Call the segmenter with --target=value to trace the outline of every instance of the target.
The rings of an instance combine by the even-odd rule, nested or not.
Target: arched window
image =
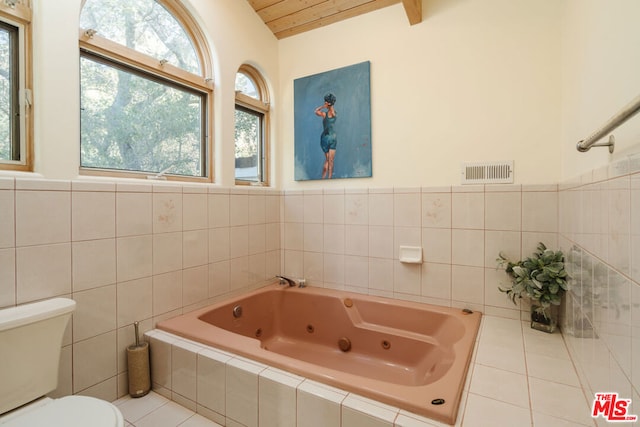
[[[0,169],[32,171],[32,138],[33,123],[31,111],[32,94],[31,69],[31,0],[6,0],[0,3]]]
[[[235,88],[236,92],[235,103],[235,174],[236,184],[258,184],[269,185],[268,166],[269,103],[269,97],[266,84],[258,71],[249,65],[242,65],[236,75]]]
[[[81,149],[79,163],[84,174],[118,174],[156,178],[211,180],[212,175],[211,167],[210,116],[213,87],[206,41],[195,21],[177,0],[86,0],[80,16]]]

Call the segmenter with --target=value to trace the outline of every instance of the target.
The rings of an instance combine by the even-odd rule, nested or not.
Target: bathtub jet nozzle
[[[232,313],[234,318],[239,318],[242,316],[243,310],[241,305],[237,305],[233,308]]]
[[[341,351],[346,352],[350,351],[351,349],[351,342],[349,338],[345,337],[341,337],[338,341],[338,345]]]

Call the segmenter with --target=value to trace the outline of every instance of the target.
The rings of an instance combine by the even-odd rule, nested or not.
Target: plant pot
[[[549,333],[555,332],[557,325],[557,310],[555,310],[553,306],[543,312],[544,311],[540,311],[540,307],[536,305],[531,305],[531,328],[537,330]]]

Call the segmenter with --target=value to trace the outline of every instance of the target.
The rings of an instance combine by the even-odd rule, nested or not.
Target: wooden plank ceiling
[[[280,39],[298,34],[363,14],[399,3],[403,3],[409,22],[412,26],[422,21],[422,0],[247,0],[256,12],[278,39]]]

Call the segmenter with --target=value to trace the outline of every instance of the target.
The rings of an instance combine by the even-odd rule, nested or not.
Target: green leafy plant
[[[528,298],[537,305],[536,312],[549,319],[548,309],[553,305],[560,305],[562,297],[567,289],[567,282],[568,276],[565,270],[564,257],[562,251],[553,251],[540,242],[531,256],[516,262],[511,262],[501,251],[497,259],[498,267],[504,268],[506,273],[511,279],[511,286],[507,288],[498,287],[501,292],[505,292],[515,305],[517,299]]]

